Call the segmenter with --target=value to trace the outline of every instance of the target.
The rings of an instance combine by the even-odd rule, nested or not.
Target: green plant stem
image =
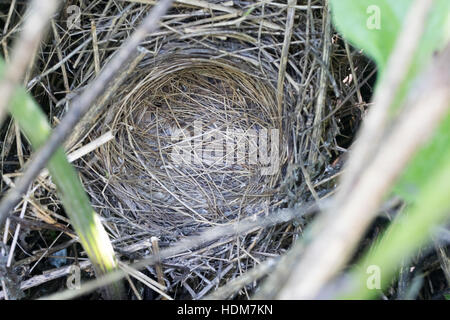
[[[117,268],[117,264],[112,245],[99,217],[92,207],[79,178],[75,170],[69,162],[63,149],[59,148],[52,157],[48,163],[48,169],[57,188],[60,199],[71,221],[72,225],[78,236],[80,242],[87,253],[94,266],[96,272],[98,276],[102,275]],[[22,131],[30,142],[34,149],[39,149],[46,141],[51,133],[51,128],[45,115],[37,104],[22,87],[16,90],[9,107],[9,111],[13,117],[18,123]],[[120,284],[107,288],[107,293],[109,298],[119,298],[120,294]],[[0,76],[3,76],[4,66],[4,62],[0,59]]]
[[[448,194],[450,187],[450,153],[448,150],[445,156],[446,164],[435,171],[413,205],[403,214],[397,218],[395,222],[390,225],[380,240],[366,256],[359,265],[352,270],[350,282],[353,288],[350,292],[342,293],[338,298],[347,299],[368,299],[375,298],[381,291],[376,289],[372,289],[367,284],[368,278],[372,275],[367,273],[369,266],[375,266],[379,268],[381,279],[380,283],[382,288],[388,286],[392,279],[396,274],[402,262],[410,260],[417,251],[431,241],[431,236],[435,227],[446,222],[448,220],[450,212],[450,200]]]

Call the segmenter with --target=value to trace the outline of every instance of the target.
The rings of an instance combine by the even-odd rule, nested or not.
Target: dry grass
[[[161,29],[142,44],[141,54],[101,99],[75,131],[66,147],[72,152],[112,130],[114,138],[77,162],[86,188],[120,254],[131,260],[151,252],[150,237],[158,237],[160,249],[169,248],[181,240],[217,225],[230,225],[249,216],[262,217],[279,208],[289,208],[330,196],[339,172],[339,158],[349,143],[365,106],[360,90],[371,76],[365,73],[368,63],[344,48],[344,44],[329,35],[328,50],[323,49],[324,25],[322,1],[301,1],[289,15],[286,4],[258,2],[250,4],[238,1],[231,7],[217,1],[208,9],[202,1],[177,1],[173,9],[162,19]],[[69,108],[73,97],[92,81],[121,43],[142,20],[148,7],[140,1],[97,1],[89,2],[82,10],[81,29],[69,29],[66,22],[69,17],[66,9],[79,1],[68,1],[60,16],[53,21],[52,34],[40,51],[37,66],[27,86],[42,104],[49,107],[51,117],[59,118]],[[244,234],[206,244],[200,249],[166,259],[162,265],[167,293],[174,298],[202,298],[216,287],[237,278],[265,260],[281,255],[301,233],[302,223],[281,223],[269,228],[253,228]],[[222,162],[173,164],[170,155],[175,146],[170,134],[177,128],[192,132],[195,121],[201,122],[205,129],[219,133],[225,140],[230,139],[229,132],[280,128],[280,166],[275,175],[261,175],[260,166],[238,163],[231,165]],[[49,179],[44,181],[38,192],[56,203]],[[256,286],[256,282],[246,281],[246,287],[233,295],[248,297]],[[3,144],[11,149],[15,131],[7,130]],[[320,91],[322,112],[316,115],[316,102]],[[146,273],[157,278],[156,268],[148,267]],[[27,210],[26,219],[40,220]],[[60,215],[53,212],[53,220],[61,222]],[[328,61],[323,61],[323,52],[330,52]],[[2,149],[2,159],[6,159],[9,151]],[[241,156],[252,157],[249,148]],[[64,242],[58,241],[59,248],[64,247]],[[52,204],[49,211],[58,211]]]
[[[280,179],[280,168],[272,175],[261,175],[260,165],[248,163],[250,150],[259,146],[250,146],[249,133],[239,137],[232,136],[238,129],[244,134],[253,129],[255,133],[264,128],[274,129],[279,118],[274,107],[273,93],[263,80],[254,78],[225,62],[212,62],[191,56],[168,57],[167,61],[162,61],[146,75],[147,67],[136,70],[136,74],[145,75],[144,79],[135,78],[119,89],[105,117],[98,122],[98,130],[91,133],[94,137],[106,130],[114,130],[116,139],[98,149],[96,156],[99,160],[85,171],[98,173],[89,179],[104,180],[94,191],[96,197],[102,192],[108,202],[109,211],[122,234],[133,234],[144,231],[174,241],[181,234],[190,234],[200,227],[233,221],[251,214],[261,214],[269,210],[275,188]],[[172,152],[181,150],[181,143],[173,140],[173,136],[177,129],[192,133],[189,139],[181,137],[189,146],[188,152],[193,155],[192,162],[185,158],[185,163],[175,163],[172,158]],[[224,154],[209,160],[205,158],[205,152],[214,147],[215,140],[210,138],[218,134]],[[246,150],[241,154],[227,154],[223,144],[235,138],[234,144],[246,145]],[[202,124],[202,136],[196,136],[194,124]],[[199,149],[194,143],[194,139],[205,141]],[[230,155],[234,156],[228,165],[225,160]],[[285,154],[281,154],[283,163],[286,159]],[[282,140],[281,146],[287,144]],[[202,150],[204,157],[200,159]]]

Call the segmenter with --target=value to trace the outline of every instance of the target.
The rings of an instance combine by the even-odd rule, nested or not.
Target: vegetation
[[[446,0],[340,0],[306,1],[304,5],[291,0],[272,11],[273,16],[283,11],[283,19],[266,20],[266,7],[251,6],[239,9],[200,1],[178,2],[177,15],[188,19],[189,27],[167,24],[168,28],[149,41],[155,53],[147,61],[143,58],[148,52],[140,48],[140,56],[131,62],[137,47],[165,13],[171,1],[161,1],[149,18],[142,19],[140,9],[153,2],[129,0],[136,13],[131,22],[144,21],[140,29],[129,35],[136,26],[123,17],[112,22],[129,23],[122,34],[112,27],[122,45],[110,59],[107,46],[100,52],[94,20],[91,38],[93,48],[81,73],[97,75],[79,82],[86,95],[93,94],[84,109],[93,105],[90,123],[82,122],[83,131],[78,137],[98,134],[99,121],[106,113],[103,108],[115,90],[119,99],[109,113],[113,124],[107,128],[123,134],[103,150],[101,161],[90,167],[101,173],[90,181],[103,181],[102,187],[88,193],[94,201],[105,195],[107,204],[132,202],[137,213],[132,217],[123,214],[117,233],[122,235],[132,230],[131,240],[142,229],[145,238],[152,231],[150,256],[143,255],[134,263],[118,262],[112,244],[99,215],[95,212],[78,173],[70,163],[60,140],[52,146],[56,150],[46,165],[78,239],[93,265],[98,278],[77,292],[66,292],[60,297],[71,298],[107,285],[107,298],[123,298],[123,287],[119,279],[126,277],[134,295],[142,298],[129,276],[140,281],[164,298],[169,298],[161,260],[184,254],[196,263],[194,268],[185,267],[192,272],[206,263],[213,272],[220,269],[216,279],[202,282],[205,277],[197,274],[200,282],[208,284],[197,295],[188,284],[186,290],[194,297],[202,297],[220,283],[221,288],[207,297],[224,298],[235,296],[244,289],[246,297],[293,299],[301,298],[378,299],[395,281],[413,291],[414,283],[403,283],[402,270],[430,243],[440,246],[436,238],[437,227],[448,225],[450,214],[450,15],[450,2]],[[264,120],[263,107],[270,105],[266,126],[283,127],[283,171],[268,179],[254,179],[250,170],[239,177],[245,180],[233,179],[236,169],[229,171],[214,167],[214,182],[208,172],[204,181],[191,176],[203,176],[205,168],[169,173],[165,162],[170,145],[161,148],[159,131],[143,130],[136,119],[146,114],[151,121],[165,115],[158,108],[148,111],[140,102],[149,92],[154,93],[150,105],[169,104],[163,108],[172,123],[189,122],[204,115],[210,125],[224,120],[219,126],[229,128],[229,115],[235,114],[232,124],[242,129],[250,117],[260,124]],[[332,42],[331,19],[339,35],[374,61],[378,72],[373,100],[342,171],[335,163],[344,157],[326,148],[337,139],[339,128],[334,115],[344,103],[330,67]],[[0,90],[4,95],[0,104],[0,126],[4,104],[37,155],[50,144],[52,131],[48,117],[30,93],[19,85],[25,76],[25,68],[11,78],[15,60],[6,64],[0,57]],[[216,211],[208,212],[210,204],[205,201],[200,215],[198,201],[212,187],[215,206],[225,188],[238,200],[223,198],[223,202],[240,201],[240,205],[219,219]],[[389,217],[393,219],[368,247],[361,242],[385,204],[396,198]],[[192,7],[225,13],[227,18],[210,27],[210,16],[203,30],[201,18],[192,18]],[[12,197],[16,204],[25,194],[14,195],[14,186],[10,183],[11,191],[0,200],[1,223],[11,216],[7,202]],[[267,256],[275,256],[290,247],[280,260],[260,261],[251,255],[253,247],[266,248],[271,246]],[[190,56],[188,44],[196,50],[200,42],[202,51],[214,57],[215,65],[206,59]],[[296,10],[302,10],[307,26],[305,34],[295,31]],[[239,69],[228,59],[227,45],[234,48],[230,56],[243,58],[246,68]],[[437,250],[446,276],[450,279],[449,261],[445,250]],[[161,250],[154,234],[169,233],[170,246]],[[252,187],[252,213],[241,217],[242,207],[251,208],[243,195]],[[154,265],[158,283],[139,270]],[[157,138],[158,143],[135,146],[137,130],[142,141]],[[135,68],[142,72],[126,85],[120,84]],[[146,67],[159,62],[154,78],[146,77]],[[315,39],[309,28],[323,27],[322,39]],[[258,40],[240,30],[241,23],[253,32],[258,29]],[[292,48],[301,48],[303,65],[296,65],[297,58]],[[121,167],[118,181],[109,182],[110,173]],[[148,238],[138,242],[137,250],[148,250]],[[160,216],[153,214],[154,203],[163,202]],[[311,42],[322,40],[323,51],[321,56]],[[253,293],[247,292],[247,288],[266,276]],[[312,2],[323,13],[319,20],[314,17]],[[172,75],[169,71],[185,64],[190,67]],[[243,270],[240,258],[249,256],[249,265]],[[232,262],[225,260],[237,246],[237,255]],[[208,254],[215,250],[217,264],[210,263]],[[264,196],[274,202],[260,210]],[[269,190],[279,185],[280,195],[273,197]],[[27,43],[27,27],[17,41]],[[79,38],[66,47],[77,51]],[[332,102],[336,110],[325,109],[327,98]],[[159,49],[167,44],[178,54]],[[356,78],[355,89],[348,96],[361,92]],[[112,206],[106,210],[113,216],[119,210]],[[237,108],[226,109],[242,102],[242,115]],[[55,48],[62,59],[60,38]],[[173,270],[182,285],[189,283]],[[172,211],[170,224],[162,221]],[[229,272],[233,273],[231,281],[223,281]],[[224,252],[216,248],[230,243]],[[73,130],[77,120],[65,129]],[[257,97],[257,103],[244,104]],[[350,62],[349,46],[344,42]],[[404,291],[398,298],[409,297]],[[303,121],[305,109],[309,119]],[[226,26],[229,34],[219,29]],[[202,249],[203,256],[193,249]],[[31,53],[26,60],[34,61]],[[339,185],[334,182],[341,175]]]
[[[382,272],[383,286],[386,287],[401,265],[409,259],[428,242],[432,240],[433,228],[448,221],[450,210],[449,185],[450,159],[450,114],[448,110],[438,129],[428,142],[421,148],[409,163],[396,183],[392,192],[402,197],[409,204],[386,231],[384,235],[368,253],[361,264],[353,271],[358,288],[350,297],[357,298],[372,298],[377,292],[366,287],[367,267],[372,265],[379,266]],[[382,82],[396,43],[403,28],[408,28],[406,16],[413,3],[411,0],[391,1],[357,1],[337,0],[331,2],[336,26],[343,36],[370,56],[377,62],[380,75],[378,81]],[[407,99],[416,88],[417,84],[424,75],[424,71],[431,63],[436,52],[440,52],[448,45],[450,38],[448,30],[450,3],[444,0],[434,2],[406,75],[397,91],[394,102],[390,107],[392,124],[399,118],[403,111],[407,113],[409,104],[413,101]],[[379,28],[368,26],[368,13],[372,14],[374,20],[381,19]],[[367,12],[371,5],[374,11]],[[446,101],[447,107],[450,107],[450,101]]]

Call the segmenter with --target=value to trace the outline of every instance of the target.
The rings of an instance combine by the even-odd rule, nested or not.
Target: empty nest
[[[253,214],[259,215],[268,212],[272,205],[281,173],[280,169],[286,161],[286,142],[277,129],[280,120],[273,89],[265,80],[243,71],[229,61],[197,58],[190,55],[167,55],[153,66],[146,66],[136,70],[127,83],[119,89],[105,116],[91,133],[94,138],[112,129],[115,139],[96,150],[96,160],[92,166],[96,181],[101,181],[93,195],[107,206],[104,215],[114,222],[121,234],[131,235],[143,232],[171,241],[177,240],[180,236],[194,234],[204,227],[225,223]],[[261,146],[264,153],[261,159]]]
[[[152,253],[150,237],[158,237],[162,249],[217,225],[232,224],[251,216],[264,216],[283,207],[292,207],[325,196],[334,186],[334,178],[339,169],[333,163],[349,143],[360,118],[359,108],[363,108],[357,81],[351,78],[347,53],[334,38],[329,67],[322,55],[324,34],[323,1],[298,1],[291,28],[288,22],[287,5],[280,2],[210,1],[208,6],[205,2],[177,2],[162,20],[161,28],[142,43],[135,68],[123,72],[123,83],[112,86],[77,128],[66,146],[70,152],[111,131],[114,138],[76,162],[86,189],[109,234],[118,253],[133,260]],[[70,0],[54,20],[50,39],[41,48],[34,77],[28,83],[28,88],[42,105],[49,106],[50,118],[63,117],[74,96],[87,86],[152,7],[132,1],[98,0],[87,2]],[[301,231],[301,224],[283,223],[270,228],[256,228],[243,235],[229,235],[222,240],[165,260],[162,267],[167,293],[173,297],[198,299],[269,258],[280,256],[292,243]],[[254,152],[262,147],[260,137],[274,129],[280,130],[275,138],[268,134],[267,154],[273,151],[272,140],[278,140],[276,171],[263,175],[265,165]],[[58,212],[58,199],[50,188],[38,188],[49,197],[49,208]],[[316,114],[316,103],[320,90],[327,93],[322,114]],[[82,14],[73,26],[66,23],[74,14],[73,5],[80,7]],[[252,282],[234,295],[249,295],[258,283]],[[200,135],[205,142],[198,149],[195,144],[197,125],[202,127]],[[224,152],[217,154],[208,150],[220,139]],[[357,66],[362,76],[369,66],[363,59]],[[321,86],[321,70],[326,70],[327,86]],[[156,269],[149,267],[143,271],[157,279]],[[226,149],[230,140],[235,148],[230,159]],[[290,43],[286,46],[285,35],[290,33]],[[313,125],[318,115],[323,121]],[[31,213],[25,219],[37,220]]]

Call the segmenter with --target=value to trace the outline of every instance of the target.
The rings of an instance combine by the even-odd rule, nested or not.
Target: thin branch
[[[275,267],[279,261],[279,259],[269,259],[254,267],[254,268],[243,274],[239,277],[232,280],[223,286],[217,289],[213,292],[204,298],[204,300],[222,300],[230,298],[234,294],[238,292],[243,288],[251,283],[260,279],[270,273]]]
[[[287,279],[285,287],[281,291],[278,297],[282,299],[308,299],[315,298],[323,287],[345,264],[351,256],[360,239],[374,218],[387,190],[389,190],[417,150],[427,142],[444,117],[448,116],[450,96],[450,73],[442,72],[450,62],[450,45],[445,50],[439,58],[423,76],[420,85],[405,103],[406,107],[394,126],[384,132],[383,144],[373,157],[372,161],[368,161],[365,169],[354,183],[350,194],[342,195],[343,189],[339,190],[339,196],[346,199],[342,202],[338,202],[338,206],[322,215],[317,222],[314,239],[306,249],[300,262],[296,264],[294,273]]]
[[[45,33],[51,18],[58,8],[59,1],[55,0],[50,0],[44,1],[34,0],[30,5],[28,9],[23,30],[13,50],[11,60],[7,66],[4,76],[0,82],[0,125],[3,123],[10,101],[13,97],[15,90],[20,84],[29,66],[34,60],[37,49]]]
[[[257,217],[253,216],[238,222],[225,225],[212,227],[197,236],[192,236],[180,241],[173,246],[160,251],[159,257],[152,255],[145,257],[141,260],[130,265],[132,267],[138,270],[168,258],[182,254],[188,254],[209,244],[218,240],[245,234],[252,232],[261,228],[265,228],[304,217],[317,211],[318,205],[325,206],[326,202],[318,204],[314,203],[307,203],[302,206],[294,208],[288,208],[276,210],[266,217]],[[80,290],[68,290],[45,297],[42,299],[54,299],[58,300],[65,299],[72,299],[78,297],[119,280],[126,276],[122,270],[118,270],[109,273],[109,274],[88,282],[81,287]]]
[[[286,76],[286,70],[290,45],[293,32],[293,28],[295,15],[295,7],[298,1],[294,0],[289,0],[288,3],[287,15],[287,19],[285,33],[281,58],[280,63],[278,78],[277,89],[277,99],[278,113],[280,124],[280,129],[281,131],[283,112],[284,90],[284,80]]]
[[[159,2],[152,10],[141,25],[123,45],[100,74],[93,82],[79,97],[75,99],[72,106],[59,125],[54,131],[46,143],[41,149],[37,151],[29,162],[23,175],[16,184],[16,188],[10,189],[8,193],[0,204],[0,226],[3,224],[8,214],[20,200],[22,195],[47,163],[56,150],[72,131],[75,126],[99,97],[127,63],[138,53],[136,49],[145,38],[149,34],[155,31],[158,27],[160,18],[164,15],[171,5],[173,0],[164,0]]]
[[[345,198],[352,188],[355,181],[370,161],[380,144],[384,130],[387,126],[389,110],[393,103],[400,87],[408,73],[424,29],[427,15],[432,4],[433,0],[416,0],[413,4],[405,20],[404,27],[400,33],[391,56],[386,67],[386,72],[374,97],[374,106],[364,120],[360,134],[352,148],[352,155],[349,159],[346,168],[347,173],[343,177],[341,184],[342,191],[338,194]]]
[[[327,74],[329,66],[331,53],[331,10],[327,0],[323,12],[325,16],[325,23],[323,41],[323,54],[322,58],[324,63],[321,67],[320,81],[319,94],[316,103],[313,127],[314,127],[311,139],[312,143],[317,143],[317,148],[311,148],[312,151],[309,155],[309,164],[314,166],[317,161],[319,153],[318,148],[322,139],[323,119],[328,87],[328,78]]]

